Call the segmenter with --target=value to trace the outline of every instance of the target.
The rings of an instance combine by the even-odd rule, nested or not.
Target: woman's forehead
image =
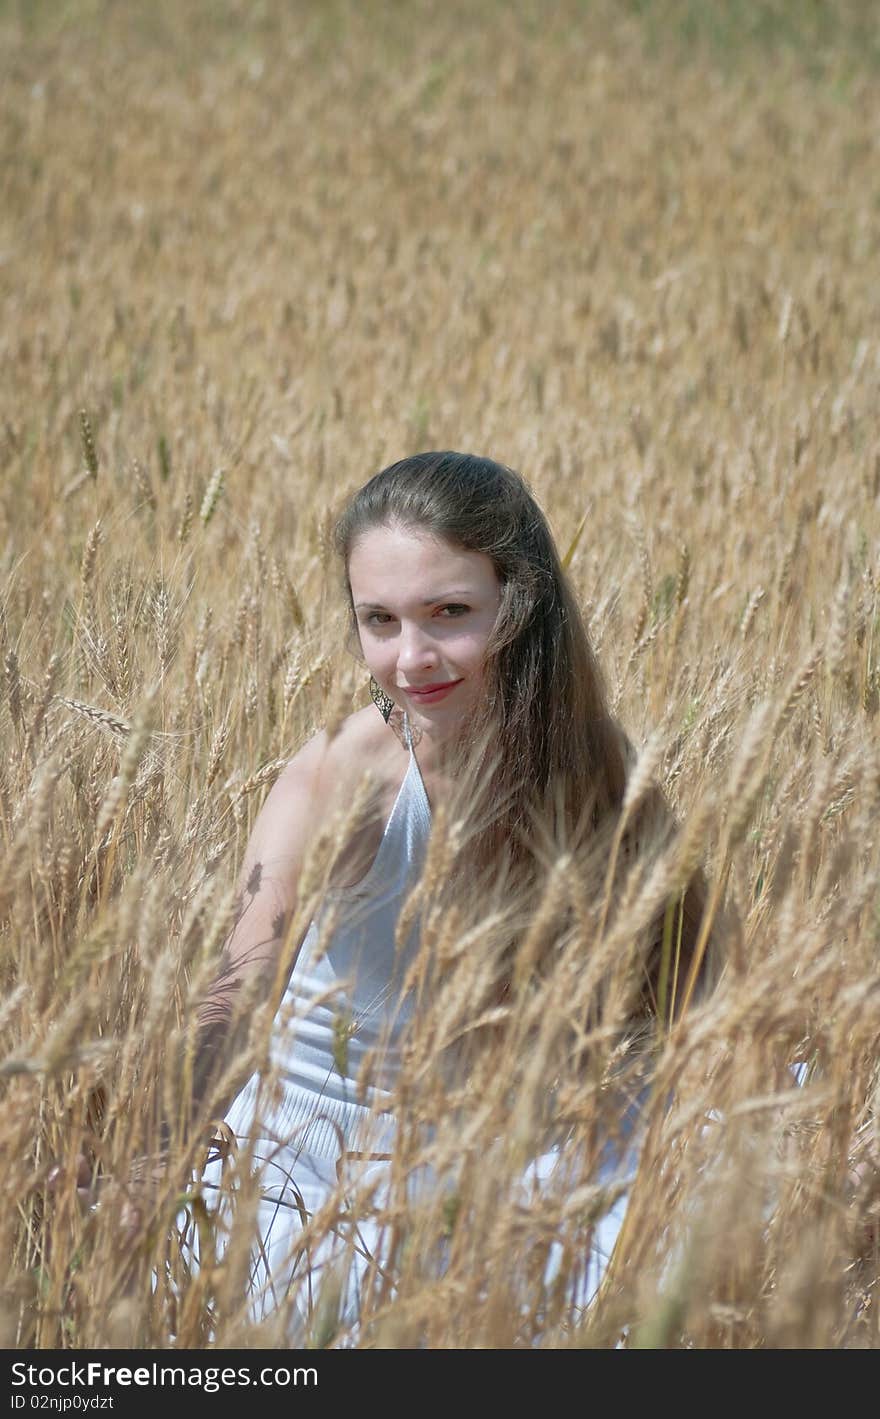
[[[463,548],[425,529],[382,525],[365,531],[354,544],[349,559],[349,576],[352,584],[378,578],[392,583],[404,576],[459,575],[474,581],[478,585],[495,578],[494,565],[486,554]]]

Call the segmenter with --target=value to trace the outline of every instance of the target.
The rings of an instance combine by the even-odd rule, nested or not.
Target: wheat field
[[[434,1124],[433,1157],[457,1179],[441,1210],[411,1211],[398,1185],[381,1220],[399,1241],[397,1275],[365,1297],[360,1326],[345,1330],[320,1279],[307,1276],[312,1345],[869,1347],[877,1344],[877,1044],[880,1033],[880,751],[880,423],[880,48],[868,4],[609,3],[356,3],[352,0],[18,3],[0,3],[0,350],[0,658],[3,1179],[0,1345],[13,1347],[276,1345],[283,1330],[252,1321],[243,1294],[252,1219],[246,1194],[227,1248],[193,1271],[178,1238],[184,1211],[210,1256],[218,1227],[196,1180],[200,1145],[171,1123],[172,1160],[134,1243],[125,1229],[133,1159],[156,1150],[160,1120],[180,1117],[192,1063],[194,1015],[227,928],[236,867],[266,788],[308,735],[369,701],[365,673],[344,647],[344,606],[328,535],[343,498],[387,462],[430,447],[479,451],[521,470],[549,515],[607,677],[611,703],[683,823],[681,836],[609,917],[564,861],[554,866],[525,950],[565,899],[582,925],[539,992],[524,990],[496,1043],[455,1097],[443,1094],[431,1056],[464,1031],[480,985],[481,935],[438,920],[427,935],[451,982],[406,1068],[410,1116],[397,1183],[420,1148],[417,1122]],[[736,922],[718,992],[658,1041],[647,1133],[623,1235],[600,1293],[588,1307],[571,1298],[593,1225],[614,1200],[596,1180],[597,1138],[614,1126],[615,1032],[597,1033],[586,1073],[572,1068],[564,1043],[603,960],[616,960],[684,866],[704,861],[713,904]],[[556,1122],[575,1138],[582,1168],[569,1190],[525,1198],[515,1189],[552,1081]],[[79,1158],[101,1179],[97,1209],[76,1192]],[[270,1018],[256,1006],[250,1047],[258,1054]]]

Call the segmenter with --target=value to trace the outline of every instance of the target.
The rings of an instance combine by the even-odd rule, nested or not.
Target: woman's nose
[[[433,639],[418,626],[404,624],[401,629],[401,634],[398,649],[398,666],[406,673],[422,668],[428,668],[437,663],[437,650]]]

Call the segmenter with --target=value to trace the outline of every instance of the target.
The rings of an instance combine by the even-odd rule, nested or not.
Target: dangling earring
[[[383,717],[387,724],[394,707],[394,702],[384,691],[372,675],[370,676],[370,692],[373,700]]]

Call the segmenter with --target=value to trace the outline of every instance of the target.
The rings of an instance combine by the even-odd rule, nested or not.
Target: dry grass
[[[358,1340],[391,1345],[636,1344],[757,1346],[877,1344],[870,1177],[853,1201],[848,1180],[852,1138],[873,1139],[878,1025],[878,497],[880,493],[877,169],[880,75],[863,40],[870,6],[755,6],[757,34],[736,29],[737,6],[718,5],[715,29],[689,4],[516,6],[299,4],[0,6],[0,288],[3,304],[0,410],[0,736],[3,1156],[1,1339],[6,1346],[223,1344],[279,1338],[251,1328],[242,1307],[247,1215],[221,1265],[188,1278],[172,1229],[187,1165],[180,1140],[148,1234],[132,1250],[120,1228],[124,1187],[88,1213],[76,1201],[74,1165],[85,1139],[105,1174],[120,1179],[185,1097],[193,1012],[228,922],[229,884],[264,787],[311,730],[367,699],[359,668],[345,655],[327,534],[335,502],[384,463],[422,447],[484,451],[523,470],[549,513],[590,620],[616,710],[648,751],[687,828],[679,848],[611,918],[563,865],[552,881],[581,923],[541,995],[523,990],[505,1041],[452,1100],[438,1084],[440,1053],[467,1027],[493,923],[461,949],[455,921],[435,922],[427,940],[451,975],[404,1077],[413,1121],[435,1120],[434,1163],[454,1180],[441,1217],[387,1204],[403,1248],[397,1290],[376,1289]],[[661,1044],[643,1159],[620,1248],[601,1296],[585,1313],[570,1298],[593,1222],[612,1201],[596,1184],[596,1141],[620,1107],[610,1035],[592,1039],[591,1070],[575,1074],[565,1048],[603,957],[615,959],[686,860],[704,855],[713,888],[740,911],[720,994]],[[571,1128],[577,1177],[564,1191],[525,1201],[514,1186],[546,1112],[549,1080],[556,1125]],[[312,1329],[315,1344],[341,1338],[325,1304]],[[543,1278],[552,1242],[562,1243],[561,1282]],[[404,1137],[394,1187],[422,1144]],[[809,1061],[808,1085],[794,1090],[786,1065]],[[430,1251],[444,1235],[448,1261],[439,1276]],[[209,1243],[211,1225],[196,1191],[192,1208]]]

